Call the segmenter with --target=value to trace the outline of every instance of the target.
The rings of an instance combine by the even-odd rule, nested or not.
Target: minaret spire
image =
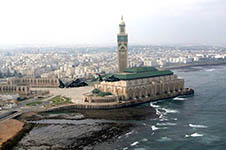
[[[122,72],[128,67],[127,63],[128,65],[128,36],[125,30],[125,23],[123,19],[123,16],[121,16],[121,20],[119,26],[119,33],[117,37],[118,41],[118,72]]]

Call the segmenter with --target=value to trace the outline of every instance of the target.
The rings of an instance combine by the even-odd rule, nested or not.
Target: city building
[[[7,81],[7,84],[10,85],[26,85],[32,88],[58,88],[59,86],[59,82],[57,78],[37,78],[26,77],[22,78],[12,78]]]

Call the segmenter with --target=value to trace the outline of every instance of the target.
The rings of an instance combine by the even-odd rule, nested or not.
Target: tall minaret
[[[125,68],[129,67],[127,66],[128,60],[128,35],[126,34],[125,27],[125,22],[123,20],[123,15],[121,18],[121,21],[119,25],[119,34],[117,35],[118,43],[118,70],[119,72],[123,72]]]

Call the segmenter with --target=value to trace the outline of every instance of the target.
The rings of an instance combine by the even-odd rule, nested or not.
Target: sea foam
[[[171,141],[171,138],[167,137],[162,137],[162,138],[157,141]]]
[[[155,108],[159,108],[159,106],[154,104],[155,103],[150,103],[150,106]]]
[[[141,140],[143,141],[144,142],[148,141],[149,140],[145,138]]]
[[[175,97],[173,100],[182,101],[186,100],[186,98]]]
[[[153,125],[151,127],[153,131],[156,130],[160,129],[159,128]]]
[[[164,123],[157,123],[157,126],[173,126],[178,124],[175,123],[168,122]]]
[[[132,142],[131,146],[134,146],[138,144],[140,142],[137,141],[133,143]]]
[[[165,113],[179,113],[179,111],[171,109],[162,108],[163,111],[164,109]]]
[[[130,131],[132,132],[129,132],[125,134],[126,136],[130,135],[135,131]]]
[[[199,125],[189,124],[190,127],[195,128],[207,128],[207,126],[203,125]]]
[[[211,72],[217,69],[208,69],[204,71],[206,71]]]
[[[203,136],[203,134],[195,133],[194,133],[190,135],[185,135],[185,138],[190,137],[199,137]]]

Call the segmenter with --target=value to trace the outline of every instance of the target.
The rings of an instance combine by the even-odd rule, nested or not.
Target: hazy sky
[[[31,44],[116,44],[116,35],[118,31],[118,26],[122,13],[126,24],[126,29],[129,35],[129,43],[136,44],[150,43],[151,44],[168,44],[187,43],[226,44],[226,0],[0,0],[0,45]]]

